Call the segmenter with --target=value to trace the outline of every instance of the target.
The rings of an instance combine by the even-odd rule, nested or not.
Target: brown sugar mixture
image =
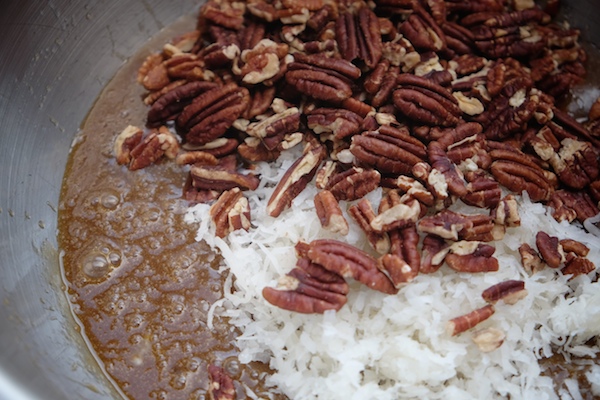
[[[159,47],[175,32],[185,31],[195,21],[185,18],[155,38],[123,67],[106,88],[89,114],[74,144],[65,175],[59,219],[59,243],[64,253],[63,264],[70,298],[76,315],[82,323],[84,332],[105,368],[126,395],[133,399],[203,399],[208,387],[207,367],[209,363],[222,365],[227,373],[238,382],[238,393],[245,393],[242,385],[246,385],[261,397],[273,398],[263,383],[267,368],[260,364],[244,365],[239,363],[233,341],[236,334],[225,321],[216,319],[212,331],[206,327],[207,314],[214,301],[222,297],[223,276],[219,273],[219,259],[205,244],[194,241],[194,226],[182,221],[189,203],[180,197],[185,175],[180,168],[167,163],[133,173],[116,164],[112,151],[114,136],[126,124],[140,121],[147,110],[140,100],[144,89],[135,82],[137,69],[151,48]]]
[[[281,179],[267,205],[268,215],[277,217],[290,207],[295,196],[315,177],[323,186],[314,204],[323,228],[339,233],[349,230],[338,202],[357,201],[353,215],[380,257],[376,259],[349,244],[331,240],[297,243],[298,267],[284,277],[290,286],[264,289],[263,296],[272,305],[301,313],[321,313],[342,308],[347,301],[346,266],[335,268],[337,254],[358,261],[352,278],[386,294],[394,294],[420,274],[435,273],[443,262],[460,273],[484,273],[498,271],[493,245],[512,225],[516,204],[512,194],[501,198],[501,185],[516,193],[526,190],[532,200],[554,206],[556,219],[583,221],[599,212],[600,182],[598,167],[600,112],[585,127],[559,110],[585,72],[586,53],[578,47],[578,32],[549,24],[550,17],[541,8],[504,12],[504,2],[486,1],[490,14],[477,12],[477,1],[461,8],[460,3],[445,2],[383,2],[373,11],[363,2],[327,4],[314,0],[298,11],[294,2],[268,3],[208,2],[199,19],[208,29],[179,37],[179,43],[195,38],[183,51],[168,40],[196,28],[195,18],[185,18],[157,36],[127,63],[103,92],[77,136],[64,178],[59,217],[59,238],[70,299],[86,335],[105,370],[127,396],[134,399],[242,398],[250,391],[260,398],[280,398],[265,382],[270,372],[265,364],[241,364],[234,343],[238,332],[221,317],[208,327],[212,305],[223,296],[225,278],[220,257],[203,242],[194,241],[196,226],[183,222],[190,201],[218,204],[210,212],[216,235],[225,238],[234,230],[251,228],[249,204],[243,192],[260,186],[251,166],[254,161],[270,161],[301,142],[306,150]],[[537,249],[523,248],[523,266],[532,275],[546,264],[566,275],[590,274],[596,267],[576,245],[540,232]],[[560,386],[566,375],[578,379],[583,392],[590,390],[584,372],[589,360],[567,364],[558,356],[539,362]],[[451,336],[466,332],[495,313],[493,304],[451,320]],[[468,251],[456,246],[435,265],[419,265],[426,240],[432,255],[458,240],[478,244]],[[507,281],[497,286],[487,303],[517,294],[515,302],[526,295],[523,281]],[[176,162],[167,159],[163,140],[176,140],[168,125],[184,138]],[[445,209],[458,199],[484,210],[481,215],[468,217]],[[386,192],[377,212],[362,196],[378,187]],[[506,30],[520,33],[511,46],[496,43],[485,35],[502,36]],[[219,150],[233,144],[225,153],[204,151],[221,138]],[[501,339],[482,344],[490,352],[503,344]],[[577,163],[563,163],[567,152],[577,152]],[[388,218],[376,218],[390,210],[411,209]],[[546,55],[520,63],[529,53]],[[585,117],[589,103],[573,112]],[[129,128],[146,124],[157,131]],[[460,18],[470,24],[470,31],[457,22]],[[556,48],[542,48],[542,38]],[[561,251],[574,248],[567,259]],[[210,37],[215,43],[198,44]],[[427,236],[419,248],[419,235]]]

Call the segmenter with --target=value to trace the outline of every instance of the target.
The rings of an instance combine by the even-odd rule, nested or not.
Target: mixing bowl
[[[151,36],[183,14],[195,10],[199,2],[191,0],[149,0],[139,1],[105,0],[72,1],[64,0],[3,0],[0,4],[0,166],[0,334],[0,399],[103,399],[119,397],[90,353],[70,314],[62,287],[56,238],[58,201],[64,169],[74,135],[101,90],[127,58]],[[564,8],[573,25],[581,28],[586,41],[600,43],[600,26],[595,19],[600,7],[596,0],[567,1]]]

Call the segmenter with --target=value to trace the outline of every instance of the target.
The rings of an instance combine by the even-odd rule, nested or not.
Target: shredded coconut
[[[589,259],[600,260],[600,240],[577,225],[556,222],[541,204],[532,203],[526,194],[519,196],[521,227],[508,229],[503,240],[494,243],[500,267],[498,272],[475,274],[458,273],[444,266],[434,274],[420,274],[395,295],[385,295],[352,281],[347,303],[340,311],[314,315],[293,313],[270,305],[261,297],[264,286],[276,286],[278,278],[290,271],[296,264],[294,246],[299,240],[309,241],[319,238],[336,238],[369,251],[365,237],[352,219],[348,218],[350,233],[344,237],[322,229],[314,209],[315,185],[309,185],[277,219],[266,214],[266,205],[275,185],[300,154],[298,148],[283,153],[274,165],[259,163],[255,172],[261,174],[261,184],[256,190],[246,193],[251,206],[253,227],[248,231],[235,231],[225,240],[215,237],[208,213],[209,206],[199,204],[189,209],[185,220],[199,224],[196,240],[203,240],[222,255],[224,264],[230,275],[223,299],[209,310],[219,317],[227,317],[242,333],[237,340],[241,362],[261,361],[268,363],[275,372],[268,382],[293,399],[479,399],[505,397],[509,398],[548,399],[558,398],[551,377],[541,376],[537,358],[549,356],[557,345],[567,355],[590,355],[599,351],[598,345],[591,347],[585,343],[600,332],[600,284],[583,275],[573,279],[549,268],[529,277],[521,267],[518,247],[525,242],[535,247],[535,235],[540,229],[560,238],[570,238],[580,241],[590,248]],[[490,353],[480,352],[467,331],[453,338],[445,332],[446,321],[485,305],[480,293],[489,286],[508,279],[522,279],[529,294],[514,306],[499,303],[493,316],[477,328],[495,327],[507,334],[504,344]],[[567,382],[566,398],[579,398],[577,382]],[[367,195],[376,208],[381,198],[381,189]],[[457,204],[451,208],[459,212],[477,212],[463,204]],[[587,376],[596,380],[600,370],[595,366]],[[341,202],[345,217],[349,203]],[[599,387],[591,381],[597,393]]]

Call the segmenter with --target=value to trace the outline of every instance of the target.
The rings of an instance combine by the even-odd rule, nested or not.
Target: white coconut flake
[[[261,175],[261,183],[255,191],[246,192],[251,207],[253,228],[248,231],[235,231],[224,240],[215,237],[206,205],[196,205],[188,210],[185,221],[198,223],[197,240],[203,240],[222,255],[225,273],[229,273],[223,298],[211,307],[209,316],[226,317],[242,332],[236,341],[241,362],[261,361],[269,364],[275,373],[266,381],[293,399],[478,399],[499,397],[549,399],[558,398],[551,378],[540,375],[539,357],[550,356],[557,345],[565,355],[591,355],[599,351],[598,346],[590,347],[586,342],[600,332],[600,284],[583,275],[573,279],[549,268],[529,277],[521,266],[518,248],[523,242],[535,246],[535,234],[542,230],[560,238],[570,238],[580,241],[590,248],[589,260],[600,260],[600,240],[577,224],[557,223],[542,205],[531,202],[526,193],[519,197],[521,226],[508,229],[503,240],[493,243],[500,266],[498,272],[479,274],[457,273],[444,266],[434,274],[418,276],[395,295],[384,295],[351,280],[347,304],[337,312],[329,311],[321,315],[306,315],[283,310],[266,303],[261,294],[264,286],[275,286],[278,278],[290,271],[296,264],[295,243],[322,238],[336,238],[370,251],[364,235],[352,220],[348,218],[351,231],[347,237],[322,229],[314,209],[315,186],[310,184],[277,219],[266,215],[266,204],[276,184],[301,152],[299,148],[283,153],[274,165],[259,163],[255,172]],[[448,320],[486,305],[480,293],[493,284],[509,279],[524,280],[529,295],[513,306],[499,303],[493,316],[479,325],[477,329],[491,327],[502,330],[506,335],[504,344],[492,352],[482,353],[471,340],[469,333],[451,337],[443,330]],[[577,382],[566,382],[565,397],[580,398]],[[596,366],[587,375],[596,393],[600,368]],[[482,212],[459,202],[452,210],[471,214]],[[379,204],[382,194],[380,188],[367,196],[375,208]],[[346,217],[349,203],[341,202]]]

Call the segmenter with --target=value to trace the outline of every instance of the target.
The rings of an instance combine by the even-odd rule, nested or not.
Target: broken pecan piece
[[[587,258],[575,256],[567,260],[564,268],[560,271],[565,275],[573,275],[573,277],[584,274],[587,274],[595,270],[596,268],[595,264]]]
[[[280,215],[283,210],[290,206],[292,201],[306,186],[310,180],[312,180],[319,166],[324,158],[324,150],[322,146],[311,143],[307,143],[302,156],[291,165],[277,185],[268,202],[267,207],[267,211],[270,216],[276,217]]]
[[[490,327],[489,328],[481,329],[476,331],[472,333],[472,339],[479,349],[481,351],[485,353],[490,352],[500,347],[503,343],[506,337],[504,333],[500,330],[496,328]]]
[[[558,268],[565,260],[565,256],[561,245],[557,237],[551,236],[544,232],[542,230],[536,234],[536,245],[541,256],[548,266],[552,268]]]
[[[140,128],[130,125],[129,125],[118,135],[114,143],[114,151],[116,160],[119,165],[128,165],[131,161],[130,151],[134,148],[142,141],[143,132]]]
[[[326,133],[331,133],[337,139],[342,139],[353,135],[359,133],[363,120],[361,116],[351,111],[343,109],[323,108],[317,108],[307,113],[307,119],[308,127],[314,132],[319,135]]]
[[[457,335],[470,329],[489,318],[494,314],[495,310],[494,306],[490,304],[462,316],[457,317],[449,321],[446,327],[446,331],[452,336]]]
[[[587,219],[592,217],[598,214],[599,208],[586,192],[575,192],[563,190],[559,190],[552,193],[548,202],[547,205],[553,208],[553,216],[558,222],[565,220],[571,222],[576,219],[582,223]]]
[[[233,381],[229,375],[227,375],[224,369],[215,365],[211,364],[208,366],[209,382],[208,395],[210,400],[233,400],[236,398],[235,389]]]
[[[233,231],[240,229],[248,230],[251,224],[250,219],[250,209],[248,201],[243,195],[239,188],[234,188],[230,190],[223,192],[217,201],[211,207],[209,213],[216,228],[216,236],[223,238]]]
[[[423,218],[417,222],[417,226],[420,232],[437,235],[439,237],[456,241],[461,240],[489,241],[499,239],[504,232],[503,230],[498,231],[499,225],[495,224],[492,218],[489,216],[479,214],[473,215],[467,215],[454,212],[446,209],[434,215]]]
[[[526,272],[530,275],[532,275],[542,270],[545,266],[545,264],[536,251],[527,243],[523,243],[519,248],[519,252],[521,257],[521,262]]]
[[[411,282],[419,273],[421,259],[417,248],[419,240],[419,236],[414,224],[407,227],[390,231],[389,234],[391,245],[390,253],[383,256],[378,259],[378,267],[387,274],[397,289],[404,283]]]
[[[254,174],[243,174],[236,171],[236,160],[235,156],[228,156],[219,160],[218,164],[213,166],[209,165],[193,165],[190,170],[190,174],[192,178],[192,184],[194,188],[198,189],[222,191],[231,189],[235,187],[239,187],[243,190],[255,190],[259,184],[259,180]]]
[[[420,272],[427,274],[436,272],[441,267],[448,252],[449,244],[442,238],[436,235],[429,234],[423,239],[422,250],[422,254]]]
[[[343,277],[350,277],[364,284],[370,288],[388,294],[396,294],[397,290],[385,274],[378,269],[377,264],[377,260],[367,253],[351,245],[336,240],[320,239],[310,243],[307,253],[307,257],[313,262],[321,265],[328,270],[337,273]]]
[[[179,150],[179,143],[176,137],[166,127],[162,126],[156,131],[152,132],[133,148],[129,153],[131,161],[129,165],[129,170],[135,170],[144,168],[158,161],[161,157],[166,156],[171,159],[175,158]]]
[[[349,229],[348,224],[343,215],[337,200],[333,194],[328,190],[323,190],[314,197],[315,209],[323,228],[332,232],[336,232],[344,235],[348,234]]]
[[[501,300],[506,304],[513,305],[527,295],[527,291],[525,288],[525,282],[514,280],[507,280],[492,286],[486,289],[482,292],[482,298],[487,302],[494,304]]]
[[[499,267],[498,260],[493,255],[495,248],[489,245],[475,241],[462,241],[451,244],[450,251],[446,256],[445,260],[449,267],[459,272],[477,273],[482,272],[493,272],[498,271]]]
[[[359,226],[367,236],[367,240],[376,251],[380,254],[386,254],[390,248],[390,241],[387,233],[375,231],[371,226],[371,222],[375,219],[376,216],[370,202],[366,199],[362,198],[356,205],[352,205],[348,210],[348,212],[353,219],[357,222]]]

